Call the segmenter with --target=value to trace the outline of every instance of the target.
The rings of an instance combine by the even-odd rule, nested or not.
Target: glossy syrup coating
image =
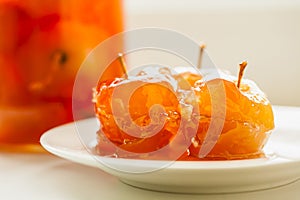
[[[264,156],[262,149],[266,142],[271,131],[274,127],[274,121],[272,107],[262,91],[252,81],[242,80],[241,87],[237,88],[235,79],[231,77],[214,78],[205,82],[202,76],[191,72],[184,72],[167,77],[161,76],[155,77],[151,75],[130,77],[126,79],[117,79],[99,83],[96,89],[94,98],[96,114],[102,125],[98,133],[98,143],[97,150],[100,155],[114,155],[120,157],[132,157],[132,153],[151,153],[168,145],[167,151],[164,151],[165,156],[161,157],[154,156],[133,156],[134,158],[151,159],[161,159],[175,158],[169,155],[175,152],[179,148],[185,148],[176,159],[192,161],[197,160],[225,160],[255,158]],[[212,144],[211,149],[207,154],[201,155],[200,150],[205,144]],[[216,127],[211,125],[213,120],[218,123]],[[156,107],[159,103],[163,107]]]
[[[199,157],[199,152],[206,137],[208,129],[212,121],[212,111],[213,107],[212,102],[212,97],[217,98],[224,98],[225,105],[215,105],[214,109],[221,109],[216,111],[215,115],[215,119],[224,123],[221,133],[218,132],[215,136],[218,141],[210,140],[211,136],[204,142],[215,144],[211,151],[206,155],[206,159],[242,159],[260,157],[264,155],[262,150],[268,138],[271,131],[274,127],[274,118],[272,108],[264,93],[258,88],[254,82],[245,79],[238,89],[234,80],[228,80],[219,78],[221,79],[215,79],[205,82],[200,81],[196,83],[194,89],[199,100],[199,108],[201,116],[199,122],[198,131],[193,143],[189,148],[192,156]],[[224,93],[214,93],[216,87],[222,88]],[[212,133],[214,132],[215,127],[211,127]],[[223,95],[223,97],[217,97]]]
[[[111,81],[101,82],[96,89],[94,94],[94,98],[96,115],[102,124],[102,128],[98,131],[99,143],[99,148],[101,147],[105,149],[99,150],[101,154],[110,149],[114,153],[122,154],[141,153],[149,153],[160,149],[169,144],[176,133],[178,129],[180,121],[180,116],[179,103],[174,88],[168,79],[163,76],[155,77],[146,75],[130,77],[128,79],[115,79]],[[112,142],[114,146],[120,149],[108,145],[106,140]]]

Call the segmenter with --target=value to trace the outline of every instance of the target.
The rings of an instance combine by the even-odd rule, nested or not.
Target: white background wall
[[[245,76],[257,82],[260,87],[264,90],[273,104],[284,105],[300,106],[300,0],[250,0],[246,1],[222,0],[124,0],[126,26],[127,30],[139,27],[157,27],[168,28],[184,34],[192,38],[200,44],[202,41],[206,43],[209,55],[218,67],[231,71],[233,74],[237,74],[238,65],[242,60],[247,60],[249,64]]]

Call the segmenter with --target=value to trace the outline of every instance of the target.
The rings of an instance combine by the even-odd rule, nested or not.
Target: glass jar
[[[76,0],[72,1],[58,0],[1,0],[0,5],[0,90],[0,148],[15,151],[28,149],[32,150],[39,149],[39,139],[42,133],[51,128],[72,121],[72,90],[77,71],[87,54],[99,43],[112,35],[122,31],[123,25],[121,0],[107,0]],[[119,70],[111,69],[107,75],[113,77],[118,76]]]

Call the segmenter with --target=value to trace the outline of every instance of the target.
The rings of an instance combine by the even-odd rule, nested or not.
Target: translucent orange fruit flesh
[[[185,72],[178,75],[172,75],[173,79],[148,78],[142,77],[129,77],[129,79],[117,79],[99,83],[95,91],[94,98],[96,115],[100,121],[102,126],[98,132],[98,143],[97,150],[100,155],[116,155],[120,157],[132,157],[146,159],[174,159],[171,154],[178,153],[177,149],[181,149],[181,153],[175,159],[180,160],[225,160],[255,158],[264,156],[263,148],[274,125],[272,107],[262,91],[251,81],[243,81],[239,89],[234,81],[219,78],[206,81],[202,81],[202,76],[194,73]],[[151,153],[165,148],[164,157],[151,156]],[[206,147],[209,151],[204,154],[202,153]],[[173,85],[175,79],[176,87]]]
[[[192,156],[199,157],[199,152],[204,141],[207,143],[212,143],[214,146],[206,157],[212,159],[243,159],[264,156],[262,150],[269,136],[270,132],[274,127],[274,120],[272,108],[269,102],[264,95],[252,81],[247,84],[241,85],[241,89],[237,88],[234,82],[223,79],[215,79],[195,86],[196,94],[199,100],[199,108],[201,116],[196,137],[194,139],[195,142],[189,148]],[[212,122],[212,115],[223,124],[221,131],[216,134],[215,137],[207,137],[208,130],[210,127],[212,134],[217,127],[210,126]],[[212,97],[226,104],[211,103],[213,102]]]
[[[193,85],[194,87],[195,82],[203,78],[202,77],[200,74],[196,74],[188,71],[187,72],[183,72],[177,75],[174,75],[174,77],[177,81],[178,85],[181,89],[190,90]]]
[[[145,153],[157,150],[170,143],[173,137],[176,133],[179,125],[180,117],[178,107],[178,100],[172,87],[168,82],[157,80],[150,82],[141,79],[133,81],[125,80],[116,80],[107,85],[104,82],[102,86],[97,87],[94,98],[95,102],[96,114],[102,125],[102,131],[108,139],[123,150],[135,153]]]

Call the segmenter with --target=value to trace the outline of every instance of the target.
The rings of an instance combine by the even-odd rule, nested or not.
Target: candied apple
[[[264,93],[259,89],[255,83],[249,80],[241,80],[241,74],[238,80],[231,76],[222,73],[219,78],[204,79],[210,75],[201,75],[191,72],[184,72],[177,74],[165,74],[159,73],[150,75],[143,72],[136,76],[100,82],[96,88],[94,98],[96,114],[102,125],[98,133],[98,142],[97,151],[102,155],[110,155],[117,154],[121,157],[129,157],[130,153],[146,153],[159,150],[165,146],[170,147],[164,152],[165,156],[159,157],[143,156],[137,158],[156,159],[172,159],[192,161],[197,160],[226,160],[256,158],[264,156],[263,149],[271,131],[274,127],[274,120],[272,108]],[[180,153],[177,157],[171,156],[180,147]],[[129,152],[129,155],[117,149],[119,149]],[[109,145],[110,141],[114,145]]]
[[[60,21],[52,30],[46,32],[42,31],[32,34],[28,44],[21,47],[16,55],[18,59],[19,73],[23,76],[24,84],[28,86],[28,90],[33,94],[35,94],[41,97],[71,97],[73,84],[77,71],[88,52],[101,41],[108,37],[103,31],[95,27],[82,24],[75,21]],[[81,38],[82,42],[77,42],[76,38]],[[44,65],[49,67],[40,67]],[[56,89],[60,87],[60,91]]]
[[[271,130],[274,128],[274,119],[271,105],[263,93],[254,82],[245,79],[238,89],[235,80],[228,80],[219,78],[221,79],[213,79],[206,82],[199,81],[195,85],[194,89],[199,101],[199,110],[201,115],[199,120],[199,124],[197,134],[193,139],[193,144],[189,147],[192,156],[199,157],[199,153],[204,143],[214,145],[208,155],[206,155],[206,159],[243,159],[263,156],[262,148],[263,148],[267,140]],[[216,96],[223,94],[213,93],[215,87],[223,87],[225,94],[224,98],[225,105],[217,105],[216,108],[224,109],[225,112],[216,112],[214,117],[219,119],[224,122],[224,124],[220,134],[218,132],[215,136],[207,136],[208,129],[212,121],[212,98],[219,98]],[[214,138],[218,137],[214,142]],[[213,132],[214,127],[211,127]]]
[[[118,79],[111,81],[102,82],[96,89],[94,98],[95,104],[96,114],[102,125],[102,129],[99,134],[104,133],[107,138],[122,149],[130,152],[139,153],[145,153],[157,150],[170,143],[176,133],[179,126],[180,117],[178,104],[179,104],[173,87],[163,76],[159,77],[150,77],[146,75],[127,79]]]

